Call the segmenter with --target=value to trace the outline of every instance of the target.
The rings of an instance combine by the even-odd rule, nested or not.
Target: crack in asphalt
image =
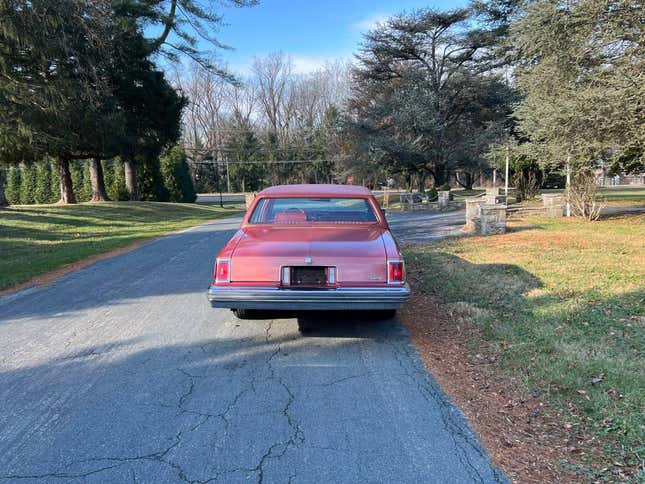
[[[485,460],[489,459],[487,455],[478,444],[474,435],[467,425],[465,418],[455,417],[456,407],[451,404],[434,382],[430,381],[430,376],[423,368],[418,355],[410,342],[406,342],[397,338],[390,341],[384,340],[385,344],[392,345],[394,357],[406,376],[414,383],[422,396],[428,403],[435,403],[439,408],[439,413],[443,426],[453,443],[457,457],[467,470],[473,479],[481,483],[485,482],[484,478],[468,456],[468,452],[463,446],[464,444]],[[493,474],[496,482],[503,483],[507,482],[495,468]],[[412,363],[405,365],[402,356]]]
[[[371,375],[373,373],[369,372],[359,373],[361,374],[352,375],[348,376],[327,382],[318,384],[318,386],[323,387],[329,387],[350,380],[359,378],[363,378]]]
[[[156,404],[165,408],[178,408],[179,412],[177,415],[187,414],[202,417],[200,421],[184,430],[179,431],[173,438],[174,443],[159,451],[144,455],[120,457],[96,457],[70,462],[63,469],[69,469],[82,464],[94,462],[111,462],[115,464],[83,472],[71,472],[66,470],[30,475],[13,474],[7,475],[0,475],[0,480],[36,479],[59,478],[63,479],[82,478],[120,467],[128,463],[140,461],[150,461],[165,464],[177,471],[179,479],[188,483],[210,482],[214,479],[204,481],[188,479],[186,471],[179,465],[165,458],[170,452],[181,444],[184,435],[196,430],[212,418],[221,418],[224,424],[224,435],[227,434],[230,422],[227,416],[237,404],[243,395],[254,388],[253,377],[250,384],[235,395],[233,399],[220,414],[212,414],[188,410],[183,407],[192,396],[196,386],[195,380],[204,376],[191,374],[183,368],[177,368],[189,381],[188,389],[179,398],[178,402],[175,406],[160,404]],[[239,468],[219,473],[221,475],[232,473],[244,470],[251,471],[252,469]],[[220,478],[219,474],[215,479]]]
[[[276,348],[266,361],[269,372],[269,376],[266,380],[276,380],[287,393],[288,397],[287,401],[282,411],[283,416],[286,418],[289,426],[292,430],[292,434],[286,442],[280,442],[274,443],[262,457],[255,470],[258,472],[258,484],[263,484],[264,480],[264,468],[265,462],[269,459],[279,459],[284,456],[287,451],[291,446],[295,447],[305,442],[305,436],[300,424],[291,414],[291,406],[295,401],[295,396],[282,377],[279,376],[273,364],[273,359],[282,352],[282,347],[281,343],[277,343]],[[271,331],[274,320],[270,320],[267,325],[265,336],[265,340],[267,344],[271,344]],[[274,450],[282,445],[282,451],[276,455],[272,455]]]

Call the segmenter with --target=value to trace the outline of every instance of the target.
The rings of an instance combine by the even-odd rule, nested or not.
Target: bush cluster
[[[147,160],[140,160],[138,179],[142,200],[153,201],[186,202],[191,203],[196,200],[196,194],[183,148],[175,146],[163,152],[159,159]],[[60,199],[59,178],[55,161],[46,159],[38,162],[10,165],[6,175],[5,194],[10,204],[46,204],[55,203]],[[110,199],[116,201],[127,201],[129,197],[126,189],[123,162],[118,158],[102,161],[106,189]],[[89,201],[92,195],[89,168],[89,164],[81,160],[70,162],[70,170],[75,193],[79,202]]]

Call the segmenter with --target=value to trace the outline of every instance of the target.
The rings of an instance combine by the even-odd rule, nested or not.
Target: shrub
[[[438,192],[436,188],[434,187],[433,187],[427,192],[428,200],[430,201],[434,201],[438,200]]]
[[[443,191],[450,191],[451,189],[450,185],[447,182],[440,186],[438,190]]]
[[[106,163],[105,170],[104,169],[106,180],[106,188],[110,199],[116,201],[125,201],[129,200],[129,196],[125,184],[124,168],[121,160],[117,158]]]
[[[164,183],[169,195],[169,201],[191,203],[196,200],[196,192],[190,174],[185,152],[181,146],[176,145],[171,148],[165,150],[160,158],[161,170]]]
[[[5,195],[10,204],[20,204],[20,193],[21,175],[20,171],[18,167],[12,164],[9,169],[7,175],[5,187]]]
[[[58,199],[58,190],[54,191],[54,185],[51,178],[53,177],[51,165],[48,159],[36,163],[36,180],[34,198],[36,203],[43,204],[55,203]],[[58,181],[56,177],[56,186]]]
[[[20,188],[20,204],[31,204],[35,203],[36,170],[34,165],[30,163],[21,164],[20,171],[21,169]]]

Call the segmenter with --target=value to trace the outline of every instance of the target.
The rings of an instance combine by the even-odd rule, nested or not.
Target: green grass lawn
[[[645,216],[626,216],[589,223],[576,220],[531,218],[511,222],[511,232],[500,236],[459,238],[425,245],[411,245],[406,248],[409,272],[422,271],[422,286],[446,303],[464,309],[469,319],[479,326],[492,351],[499,354],[499,361],[503,369],[520,379],[528,390],[541,392],[562,411],[575,428],[600,438],[609,461],[636,465],[645,455]]]
[[[613,205],[645,205],[645,186],[620,186],[618,187],[608,187],[600,188],[598,191],[600,198]],[[562,193],[565,191],[561,189],[545,189],[540,191],[540,193]]]
[[[145,202],[110,202],[99,204],[14,206],[0,210],[0,290],[28,281],[34,277],[88,257],[126,246],[140,240],[161,235],[227,215],[239,213],[235,210],[204,205]]]

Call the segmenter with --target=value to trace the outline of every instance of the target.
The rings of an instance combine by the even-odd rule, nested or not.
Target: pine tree
[[[109,167],[106,167],[106,171],[108,175],[106,178],[106,186],[108,191],[108,195],[112,200],[119,201],[126,201],[130,199],[125,184],[123,162],[117,158],[111,161]]]
[[[51,203],[56,201],[53,193],[52,192],[52,176],[50,163],[47,159],[36,163],[36,180],[34,196],[36,204],[44,204]]]
[[[10,204],[20,204],[20,196],[21,174],[19,167],[15,165],[11,165],[8,171],[6,181],[5,189],[5,193],[6,197]]]
[[[160,158],[161,170],[163,180],[169,196],[169,201],[174,202],[180,202],[193,203],[196,199],[196,192],[190,175],[185,153],[183,149],[180,145],[176,145],[171,148],[166,150]]]
[[[161,171],[160,162],[159,158],[155,157],[137,158],[138,175],[137,174],[140,199],[147,201],[159,201],[161,202],[169,200],[169,193],[165,186]]]
[[[51,198],[50,203],[55,203],[59,201],[60,197],[60,180],[56,164],[51,159],[47,159],[51,170]]]
[[[85,174],[83,168],[83,163],[76,160],[70,163],[70,168],[72,183],[76,197],[77,201],[80,202],[87,201],[88,199],[87,194],[83,190],[86,185],[85,182]]]
[[[34,164],[30,163],[25,163],[21,165],[20,201],[20,203],[24,205],[36,203],[35,202],[36,170]]]
[[[0,166],[0,208],[8,206],[9,202],[6,198],[5,191],[5,176],[4,167]]]

